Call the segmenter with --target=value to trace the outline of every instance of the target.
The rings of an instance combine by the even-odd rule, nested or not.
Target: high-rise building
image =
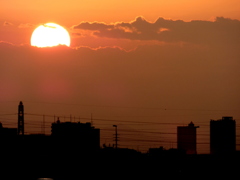
[[[227,153],[231,153],[236,151],[236,123],[234,119],[233,121],[233,117],[227,116],[226,117],[222,117],[222,119],[218,120],[211,120],[210,123],[210,153],[213,154]]]
[[[196,145],[197,147],[196,138],[196,128],[200,127],[198,126],[194,126],[194,125],[191,121],[188,126],[178,126],[177,129],[177,147],[179,150],[183,150],[187,153],[185,154],[197,154]]]

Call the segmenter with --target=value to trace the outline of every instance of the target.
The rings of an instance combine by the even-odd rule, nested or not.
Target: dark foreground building
[[[100,129],[95,128],[90,124],[92,123],[69,122],[60,122],[60,120],[56,121],[58,122],[52,123],[52,130],[51,135],[53,143],[55,143],[55,147],[59,149],[66,149],[64,150],[70,149],[80,151],[95,151],[100,149]]]
[[[222,119],[218,120],[211,120],[210,123],[210,153],[213,154],[225,154],[232,153],[236,151],[236,123],[234,119],[233,121],[233,117],[231,117],[225,116],[227,117],[222,117]]]

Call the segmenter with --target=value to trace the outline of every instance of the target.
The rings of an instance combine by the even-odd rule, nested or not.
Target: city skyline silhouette
[[[116,145],[108,146],[104,144],[101,147],[100,138],[100,130],[93,127],[90,122],[86,123],[74,122],[69,121],[61,122],[58,117],[55,122],[52,122],[51,131],[51,135],[41,134],[28,134],[24,132],[25,126],[25,121],[24,104],[21,100],[18,106],[18,128],[9,128],[0,126],[0,134],[1,146],[0,153],[5,155],[2,159],[3,163],[23,161],[27,162],[22,167],[14,166],[13,168],[18,171],[25,171],[22,169],[27,169],[32,171],[32,173],[19,174],[19,178],[32,179],[42,177],[50,177],[56,180],[78,178],[82,177],[88,174],[93,170],[98,172],[107,171],[118,172],[119,167],[123,175],[128,174],[129,176],[153,178],[160,172],[164,175],[171,173],[172,177],[190,177],[198,172],[200,177],[208,175],[216,177],[229,174],[237,174],[237,166],[233,165],[233,161],[237,162],[240,157],[240,151],[236,150],[232,143],[236,145],[235,138],[235,120],[231,117],[223,117],[219,120],[210,120],[211,132],[211,154],[198,154],[196,151],[196,138],[197,134],[196,129],[200,128],[191,122],[186,126],[177,126],[177,135],[178,147],[167,149],[161,146],[157,148],[149,148],[148,152],[144,153],[133,149],[120,147],[116,140]],[[117,125],[113,125],[116,133],[114,138],[119,140],[118,137]],[[223,137],[228,137],[227,141],[222,140]],[[79,174],[78,168],[84,171]],[[141,169],[142,173],[134,174]],[[79,162],[79,164],[71,165],[75,162]],[[223,131],[224,136],[220,135],[221,131]],[[203,168],[202,163],[207,163]],[[225,165],[231,163],[226,168]],[[11,174],[8,178],[12,178]]]
[[[54,180],[81,179],[84,173],[90,179],[90,174],[99,178],[110,176],[109,171],[117,177],[135,179],[155,179],[167,174],[172,179],[200,176],[214,178],[237,173],[240,147],[240,85],[239,81],[240,53],[240,1],[234,0],[211,1],[203,0],[178,0],[158,1],[154,0],[130,1],[91,0],[93,1],[59,0],[46,1],[12,0],[0,2],[0,125],[2,133],[11,139],[2,139],[2,162],[5,166],[2,172],[6,172],[10,179],[38,180],[40,178],[50,178]],[[99,152],[86,152],[79,153],[80,145],[74,142],[80,134],[76,132],[74,138],[68,138],[85,123],[86,127],[99,129],[100,139],[90,140],[100,145]],[[70,128],[68,135],[55,137],[51,136],[52,127]],[[24,106],[21,113],[17,107],[21,101]],[[37,176],[21,178],[31,172]],[[86,142],[86,147],[91,145]]]
[[[192,121],[189,124],[184,126],[170,123],[171,126],[176,126],[176,133],[166,132],[164,133],[156,129],[156,131],[145,131],[129,129],[118,129],[120,125],[113,124],[112,132],[113,132],[111,140],[107,141],[109,143],[106,143],[106,139],[111,139],[103,136],[110,129],[95,129],[99,131],[94,139],[85,141],[96,141],[95,147],[101,148],[106,147],[110,147],[119,148],[117,147],[134,149],[143,153],[149,152],[149,149],[152,148],[151,141],[155,144],[154,148],[158,148],[162,147],[165,149],[171,149],[173,148],[185,151],[186,154],[197,154],[197,148],[201,142],[198,142],[199,136],[207,136],[207,134],[201,134],[197,133],[196,128],[199,128],[199,126],[195,126]],[[73,142],[77,140],[78,135],[80,139],[85,138],[90,135],[81,135],[81,131],[85,133],[85,130],[94,128],[93,124],[96,119],[93,119],[92,114],[88,122],[84,123],[74,116],[70,115],[69,120],[67,118],[60,122],[60,118],[55,115],[51,117],[55,120],[50,124],[45,122],[47,116],[42,114],[42,120],[39,125],[38,129],[42,131],[36,132],[32,131],[32,133],[26,132],[24,130],[26,125],[31,124],[28,120],[25,126],[24,119],[26,115],[24,111],[24,105],[22,101],[20,101],[18,106],[17,121],[18,126],[14,128],[10,128],[5,126],[1,123],[1,130],[3,137],[11,136],[22,136],[25,134],[29,136],[34,135],[38,135],[58,137],[70,137],[73,141]],[[223,147],[227,148],[222,152],[226,151],[226,153],[235,152],[237,149],[237,141],[236,128],[238,125],[234,124],[234,126],[230,124],[232,120],[234,122],[233,117],[227,116],[229,117],[223,116],[222,119],[216,120],[209,119],[209,142],[205,142],[205,144],[209,144],[209,150],[205,149],[205,154],[215,154],[216,149],[213,151],[214,148],[218,148],[219,153]],[[174,135],[176,146],[167,147],[163,145],[165,140],[160,137],[158,139],[151,137],[147,140],[139,138],[145,133],[147,133],[155,135],[160,134],[165,134]],[[151,143],[145,145],[145,152],[141,147],[143,142],[149,142]],[[104,119],[99,119],[97,120],[108,121],[114,123],[114,120]],[[137,133],[138,139],[133,137],[133,135]],[[158,125],[163,126],[167,125],[159,123]],[[50,129],[50,132],[46,132],[45,128],[46,129]],[[127,123],[132,123],[135,121],[128,121]],[[148,122],[141,122],[146,125]],[[221,126],[217,126],[217,122]],[[35,123],[35,129],[37,126]],[[214,127],[213,123],[216,124]],[[223,139],[228,138],[225,140]]]

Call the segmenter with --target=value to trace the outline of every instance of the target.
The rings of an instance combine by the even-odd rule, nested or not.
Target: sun
[[[31,38],[31,46],[42,47],[50,47],[54,46],[63,45],[70,46],[70,36],[67,30],[65,29],[61,26],[57,24],[53,23],[47,23],[39,26],[33,31]]]

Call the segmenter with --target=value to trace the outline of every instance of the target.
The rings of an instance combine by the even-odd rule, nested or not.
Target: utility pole
[[[93,122],[92,113],[91,114],[91,124],[93,127]]]
[[[117,125],[113,125],[114,128],[115,126],[115,147],[117,150],[118,146],[118,136],[117,129]]]

